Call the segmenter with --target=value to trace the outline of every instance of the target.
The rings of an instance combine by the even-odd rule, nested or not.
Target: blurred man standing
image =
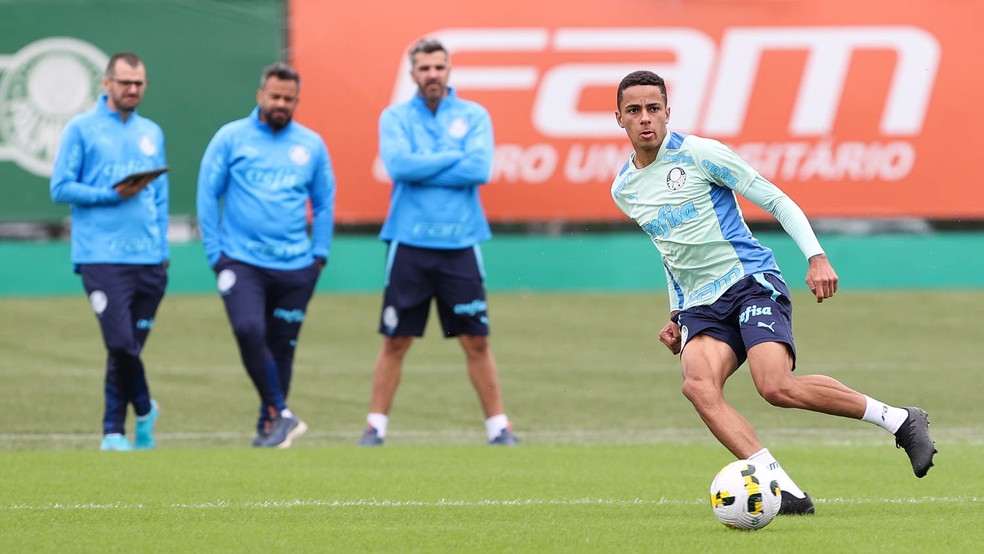
[[[285,63],[276,63],[263,70],[256,97],[257,107],[245,118],[226,124],[217,132],[206,149],[201,165],[197,195],[198,217],[207,260],[217,275],[217,283],[246,369],[261,399],[260,410],[253,446],[287,448],[308,427],[288,409],[286,400],[291,382],[296,343],[316,282],[328,259],[333,230],[335,182],[329,155],[321,136],[291,119],[299,101],[300,79],[296,71]],[[309,201],[313,217],[309,234],[307,217]]]
[[[103,78],[103,91],[95,108],[71,119],[63,132],[50,183],[52,201],[71,205],[71,258],[99,322],[107,355],[102,450],[125,451],[155,447],[154,426],[159,414],[157,403],[151,398],[140,354],[154,322],[154,316],[166,290],[169,249],[167,240],[169,189],[166,174],[127,179],[130,175],[166,165],[163,133],[158,125],[136,113],[147,87],[147,72],[143,62],[137,55],[126,52],[112,55]],[[125,437],[125,422],[128,405],[132,405],[137,416],[134,444]]]
[[[482,404],[489,445],[518,445],[503,407],[497,367],[488,341],[489,330],[484,275],[478,243],[492,236],[479,198],[478,187],[490,179],[494,150],[492,127],[488,111],[476,103],[458,98],[453,88],[447,86],[450,70],[448,51],[436,40],[422,39],[410,49],[411,77],[420,90],[410,101],[390,106],[382,113],[379,125],[381,158],[393,182],[390,210],[379,237],[389,243],[386,270],[386,282],[379,332],[385,336],[375,364],[372,394],[366,429],[359,443],[364,446],[383,445],[391,404],[401,377],[403,360],[414,339],[423,335],[433,297],[436,301],[445,337],[457,337],[466,357],[469,376]]]

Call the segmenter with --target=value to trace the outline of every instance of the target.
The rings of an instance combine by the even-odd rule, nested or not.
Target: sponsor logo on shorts
[[[775,320],[771,323],[765,323],[761,321],[757,322],[757,327],[766,328],[775,333],[774,324],[775,326]]]
[[[477,299],[465,304],[458,304],[453,307],[453,310],[456,315],[460,315],[465,314],[470,316],[474,316],[480,313],[487,311],[487,302],[483,300]]]
[[[152,329],[154,322],[154,318],[148,319],[139,319],[136,323],[136,328],[143,330],[148,330]]]
[[[751,317],[756,317],[765,315],[770,316],[772,315],[771,305],[761,308],[756,305],[746,307],[739,317],[739,324],[747,323]],[[760,323],[761,327],[766,325]]]

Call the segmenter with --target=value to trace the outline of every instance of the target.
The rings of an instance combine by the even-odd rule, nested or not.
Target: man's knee
[[[245,340],[263,342],[266,340],[266,331],[263,322],[257,319],[241,319],[232,322],[232,330],[237,339],[241,341]]]
[[[466,354],[469,356],[486,356],[490,351],[490,343],[487,336],[473,335],[459,335],[459,341]]]

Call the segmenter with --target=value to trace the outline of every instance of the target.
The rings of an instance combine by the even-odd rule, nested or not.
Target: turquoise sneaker
[[[100,448],[103,451],[132,451],[133,447],[123,434],[115,433],[104,435]]]
[[[153,434],[156,421],[160,414],[159,405],[155,400],[151,400],[151,410],[143,416],[137,417],[135,428],[135,447],[138,449],[152,449],[157,445]]]

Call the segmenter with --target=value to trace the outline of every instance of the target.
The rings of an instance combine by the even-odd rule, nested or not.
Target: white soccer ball
[[[723,524],[732,529],[754,530],[763,528],[775,518],[780,508],[781,494],[778,483],[766,466],[745,460],[739,460],[729,464],[720,470],[713,480],[710,487],[710,501],[715,517]]]

